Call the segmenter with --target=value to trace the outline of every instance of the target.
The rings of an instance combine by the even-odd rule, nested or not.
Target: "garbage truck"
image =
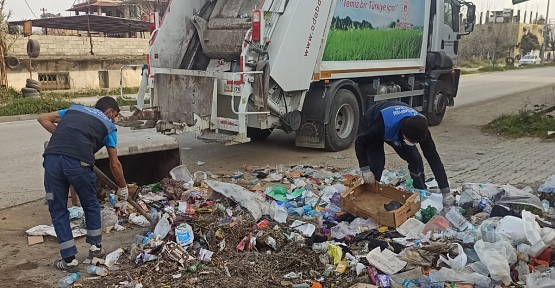
[[[475,4],[461,0],[172,0],[161,20],[151,16],[151,38],[147,61],[153,104],[161,115],[155,129],[161,133],[195,133],[200,140],[228,145],[264,139],[277,129],[294,134],[296,146],[342,151],[352,146],[360,129],[361,120],[366,109],[375,103],[392,100],[405,102],[424,114],[431,126],[441,124],[448,106],[454,106],[461,71],[456,67],[460,38],[473,31],[475,23]]]

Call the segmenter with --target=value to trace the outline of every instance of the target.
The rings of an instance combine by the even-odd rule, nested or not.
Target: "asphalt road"
[[[3,138],[0,142],[0,209],[36,200],[44,197],[42,159],[43,142],[49,139],[49,134],[35,121],[19,121],[21,122],[0,123],[0,134]],[[249,164],[253,162],[273,165],[281,163],[263,162],[267,159],[273,161],[277,156],[269,157],[267,153],[271,153],[279,148],[282,153],[286,153],[287,149],[302,151],[303,158],[310,163],[312,158],[332,158],[331,154],[317,150],[294,147],[294,137],[278,133],[271,136],[271,140],[259,145],[265,146],[256,153],[252,153],[253,145],[249,146],[239,145],[228,147],[212,144],[208,145],[200,142],[188,135],[182,135],[178,138],[182,147],[191,148],[186,159],[188,165],[201,160],[208,162],[204,168],[216,169],[220,168],[226,169],[230,163]],[[532,90],[554,83],[553,76],[555,72],[555,67],[513,71],[500,73],[470,75],[462,77],[458,96],[456,100],[456,107],[501,97],[505,95]]]

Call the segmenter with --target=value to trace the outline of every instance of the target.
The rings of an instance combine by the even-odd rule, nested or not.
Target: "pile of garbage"
[[[87,287],[257,287],[422,287],[426,288],[555,287],[555,262],[551,258],[555,247],[555,230],[550,218],[555,218],[552,196],[555,191],[555,175],[550,177],[535,193],[530,187],[519,189],[509,185],[481,184],[469,183],[456,190],[458,206],[444,209],[434,179],[427,180],[428,190],[415,190],[406,171],[384,171],[379,192],[358,182],[357,169],[337,171],[305,166],[267,168],[249,167],[232,175],[215,175],[201,171],[190,173],[184,165],[172,170],[170,178],[137,189],[136,199],[142,211],[138,211],[126,201],[118,201],[113,192],[105,189],[100,193],[106,202],[102,211],[103,228],[120,230],[132,226],[141,226],[146,233],[137,234],[131,247],[122,247],[101,259],[92,259],[89,264],[99,268],[100,273],[87,269],[97,277],[87,278]],[[380,204],[364,212],[357,203],[348,204],[349,198],[355,202],[375,192]],[[376,216],[367,219],[356,214]],[[398,195],[391,196],[392,191],[400,191]]]

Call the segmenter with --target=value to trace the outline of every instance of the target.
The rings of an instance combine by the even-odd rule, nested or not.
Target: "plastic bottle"
[[[431,281],[428,276],[424,275],[421,275],[418,280],[421,287],[424,288],[431,288]]]
[[[79,277],[80,279],[81,273],[79,272],[75,272],[77,273],[72,273],[65,277],[59,280],[58,284],[60,288],[64,288],[68,287],[74,283]]]
[[[548,200],[544,199],[543,201],[542,199],[542,205],[544,209],[545,213],[546,212],[549,210],[550,206],[550,204]]]
[[[107,276],[108,272],[106,268],[102,267],[95,266],[91,265],[92,266],[87,266],[86,270],[89,274],[94,275],[103,276]]]
[[[151,210],[151,217],[154,221],[158,220],[158,211],[157,209],[153,207]]]
[[[445,218],[456,228],[460,231],[464,231],[468,229],[475,229],[473,225],[460,214],[456,207],[454,207],[448,211],[445,215]]]
[[[479,208],[484,212],[488,214],[490,214],[492,209],[492,207],[489,202],[485,200],[481,200],[479,204]]]
[[[402,287],[414,288],[418,288],[418,286],[410,281],[402,278],[396,275],[390,275],[390,280],[402,285]]]

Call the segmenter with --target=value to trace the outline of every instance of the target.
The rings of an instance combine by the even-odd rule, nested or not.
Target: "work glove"
[[[376,181],[374,174],[372,173],[368,167],[364,167],[362,168],[361,169],[361,174],[364,184],[374,185]]]
[[[120,200],[125,201],[128,199],[128,187],[123,187],[125,188],[119,188],[117,194]]]
[[[449,208],[455,205],[456,200],[454,195],[450,192],[444,192],[446,193],[442,193],[443,197],[443,201],[442,201],[444,209]]]

